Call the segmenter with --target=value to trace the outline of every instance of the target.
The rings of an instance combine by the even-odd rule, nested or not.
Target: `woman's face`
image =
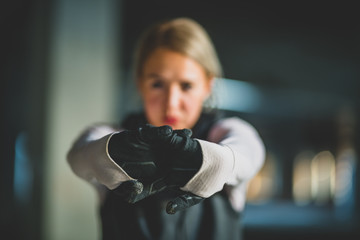
[[[139,89],[143,100],[145,113],[149,123],[156,126],[169,125],[174,129],[192,128],[199,118],[204,100],[209,96],[211,92],[212,78],[208,77],[201,65],[190,58],[176,52],[162,48],[157,48],[150,56],[144,65],[143,74],[139,80]]]

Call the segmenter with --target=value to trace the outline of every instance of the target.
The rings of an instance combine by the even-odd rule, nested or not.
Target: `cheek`
[[[156,95],[152,94],[153,95],[149,94],[144,99],[144,105],[150,112],[150,110],[155,111],[162,108],[162,104],[163,100],[162,100],[161,96]]]
[[[203,104],[208,94],[206,90],[205,86],[201,85],[202,86],[197,87],[196,90],[191,93],[188,97],[187,103],[188,107],[194,111],[201,111]]]
[[[186,101],[184,101],[185,110],[186,112],[187,118],[189,125],[191,125],[195,124],[198,119],[199,115],[201,114],[203,102],[203,98],[202,96],[198,94],[195,94],[186,98]]]
[[[163,105],[163,101],[161,97],[160,96],[152,95],[149,94],[143,97],[143,102],[144,108],[147,118],[149,122],[150,123],[154,125],[158,125],[160,124],[162,119]]]
[[[193,95],[195,96],[191,96],[187,97],[185,101],[186,109],[191,112],[195,112],[199,109],[201,109],[203,103],[202,98],[197,95]]]

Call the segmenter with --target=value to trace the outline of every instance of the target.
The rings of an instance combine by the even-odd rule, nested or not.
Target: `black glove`
[[[182,130],[175,130],[171,133],[171,137],[163,138],[164,142],[160,145],[155,146],[156,157],[154,159],[155,162],[160,174],[156,174],[156,179],[139,179],[143,185],[143,189],[141,192],[137,192],[135,187],[138,183],[133,182],[126,185],[120,186],[123,198],[128,199],[129,202],[135,202],[166,189],[175,191],[179,196],[168,203],[166,209],[167,213],[172,214],[176,213],[177,211],[185,209],[201,202],[204,198],[195,195],[190,193],[179,190],[183,186],[198,172],[202,163],[202,153],[200,145],[197,141],[191,138],[192,132],[188,129],[184,129]]]
[[[192,193],[181,191],[179,188],[184,186],[199,170],[202,164],[203,154],[199,142],[191,138],[192,132],[190,129],[183,129],[181,130],[175,130],[171,138],[167,143],[167,147],[161,155],[161,157],[156,159],[156,163],[159,168],[167,174],[164,180],[167,186],[178,191],[179,191],[179,196],[167,203],[166,212],[169,214],[174,214],[178,211],[183,210],[199,203],[205,199]]]
[[[128,202],[133,203],[142,199],[147,195],[155,193],[163,189],[159,186],[155,187],[153,191],[150,183],[154,184],[162,176],[155,164],[155,159],[158,157],[157,152],[160,146],[170,139],[172,136],[172,129],[168,126],[156,127],[149,125],[147,125],[136,130],[127,130],[114,134],[110,139],[108,145],[108,151],[111,158],[131,177],[137,179],[141,179],[141,181],[133,180],[122,183],[116,189],[112,190],[114,192],[124,200]],[[142,184],[146,183],[144,187]]]
[[[172,200],[168,202],[166,208],[166,212],[169,214],[174,214],[177,212],[185,209],[195,205],[203,201],[206,198],[203,198],[194,194],[188,192],[188,193],[181,191],[182,192],[179,196]]]
[[[163,149],[159,153],[159,157],[155,159],[156,165],[164,172],[166,176],[164,180],[168,186],[182,187],[198,172],[202,164],[203,157],[201,148],[199,142],[191,138],[192,132],[190,129],[184,129],[180,130],[174,130],[171,136],[165,144]]]
[[[110,139],[108,145],[108,151],[111,158],[132,178],[140,179],[154,178],[158,172],[155,163],[156,158],[158,157],[157,152],[158,148],[172,137],[172,129],[168,126],[156,127],[149,125],[147,125],[136,130],[127,130],[114,134]]]

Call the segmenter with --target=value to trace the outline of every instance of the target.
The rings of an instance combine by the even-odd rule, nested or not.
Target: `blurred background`
[[[359,15],[356,7],[345,2],[313,2],[308,4],[302,1],[281,2],[263,1],[172,1],[158,0],[150,1],[128,0],[19,0],[3,2],[0,11],[1,40],[0,89],[1,132],[0,160],[0,219],[1,235],[11,239],[63,240],[80,239],[100,239],[97,208],[97,195],[90,185],[73,174],[66,161],[66,154],[73,141],[85,127],[98,122],[117,123],[127,113],[139,107],[131,80],[132,51],[141,32],[153,22],[171,17],[185,16],[194,18],[206,28],[213,40],[224,68],[225,79],[220,79],[215,93],[217,106],[228,114],[241,117],[255,126],[264,140],[267,152],[265,166],[249,184],[247,205],[242,218],[245,239],[358,239],[360,223],[359,151],[360,83],[360,46]]]

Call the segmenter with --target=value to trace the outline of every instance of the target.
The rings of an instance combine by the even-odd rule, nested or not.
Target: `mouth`
[[[174,117],[166,117],[164,122],[165,122],[166,125],[175,125],[178,121],[178,119]]]

